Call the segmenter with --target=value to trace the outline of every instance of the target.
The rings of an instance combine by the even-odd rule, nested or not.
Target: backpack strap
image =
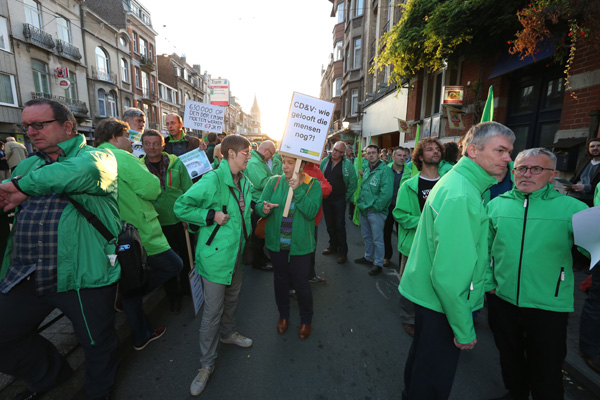
[[[115,237],[95,214],[93,214],[85,208],[82,204],[71,198],[67,197],[68,199],[73,205],[86,219],[91,225],[95,227],[98,231],[108,242],[112,241]]]

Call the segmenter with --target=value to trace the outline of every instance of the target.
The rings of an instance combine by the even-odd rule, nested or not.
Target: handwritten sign
[[[223,129],[225,109],[222,107],[188,100],[185,104],[185,108],[183,126],[187,128],[217,133],[222,133]]]
[[[321,154],[324,148],[332,118],[335,104],[296,92],[294,92],[291,103],[286,126],[280,149],[282,155],[287,155],[295,158],[312,162],[319,162],[321,158]]]
[[[205,152],[198,149],[196,149],[181,155],[179,158],[185,166],[189,174],[192,179],[196,178],[213,169]]]

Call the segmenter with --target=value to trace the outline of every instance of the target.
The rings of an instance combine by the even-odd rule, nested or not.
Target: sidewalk
[[[572,377],[593,394],[600,398],[600,375],[590,368],[579,354],[579,321],[583,305],[586,298],[586,294],[579,290],[579,286],[588,276],[587,271],[574,272],[575,280],[575,303],[574,307],[575,311],[569,317],[567,336],[567,355],[564,365],[564,369],[569,372]]]

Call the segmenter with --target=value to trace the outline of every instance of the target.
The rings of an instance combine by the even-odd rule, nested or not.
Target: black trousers
[[[488,295],[488,316],[496,345],[499,351],[503,380],[512,397],[517,400],[528,399],[530,391],[534,400],[563,400],[564,392],[562,374],[562,365],[567,353],[567,327],[568,313],[518,307],[507,302],[494,295]]]
[[[252,232],[251,239],[251,247],[253,251],[253,266],[259,266],[263,264],[266,258],[264,250],[265,243],[265,239],[257,237],[254,233],[260,216],[256,212],[252,212],[251,217]],[[254,204],[254,202],[251,203]]]
[[[454,344],[454,334],[445,315],[415,304],[415,334],[406,363],[404,375],[405,386],[402,396],[402,400],[447,400],[450,394],[457,366],[460,351]]]
[[[118,337],[114,327],[114,318],[115,312],[113,306],[117,284],[93,289],[81,289],[79,293],[73,290],[67,292],[37,296],[35,292],[35,285],[33,280],[23,280],[6,294],[0,294],[0,371],[24,380],[31,391],[44,392],[59,384],[70,372],[70,367],[52,343],[36,332],[37,328],[47,315],[57,307],[72,321],[77,338],[85,353],[86,367],[84,386],[86,394],[91,398],[97,398],[109,393],[114,384],[117,368],[117,357]]]
[[[184,227],[182,222],[172,225],[166,225],[161,227],[164,234],[170,246],[181,259],[183,263],[183,267],[178,275],[165,283],[164,288],[167,295],[172,302],[181,298],[183,294],[190,295],[190,289],[188,275],[190,271],[190,265]]]
[[[394,220],[392,213],[393,208],[391,208],[386,219],[384,227],[384,246],[385,250],[384,257],[390,261],[393,255],[393,250],[391,238],[392,236],[394,223],[397,227],[398,223]]]
[[[339,255],[347,255],[348,249],[345,225],[345,217],[346,203],[345,199],[343,197],[336,199],[325,199],[322,203],[324,216],[328,233],[330,238],[329,243],[329,248],[337,251]]]
[[[276,302],[281,319],[289,319],[290,309],[289,287],[293,287],[296,292],[298,301],[298,306],[301,320],[301,324],[311,324],[313,313],[313,305],[312,290],[308,278],[310,266],[310,254],[294,256],[290,256],[289,251],[274,252],[270,251],[274,274],[274,285]]]

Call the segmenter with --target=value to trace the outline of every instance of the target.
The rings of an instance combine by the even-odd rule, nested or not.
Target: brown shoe
[[[309,337],[311,332],[311,325],[309,324],[301,324],[298,334],[298,337],[303,340]]]
[[[322,251],[323,256],[324,255],[329,255],[333,254],[337,252],[335,249],[327,248]]]
[[[345,255],[341,255],[337,258],[337,262],[338,264],[342,264],[346,263],[347,259],[347,256]]]
[[[287,331],[288,327],[288,319],[279,319],[277,325],[277,331],[279,334],[283,334]]]
[[[403,323],[403,326],[405,331],[409,336],[414,337],[415,329],[415,325],[413,324]]]

